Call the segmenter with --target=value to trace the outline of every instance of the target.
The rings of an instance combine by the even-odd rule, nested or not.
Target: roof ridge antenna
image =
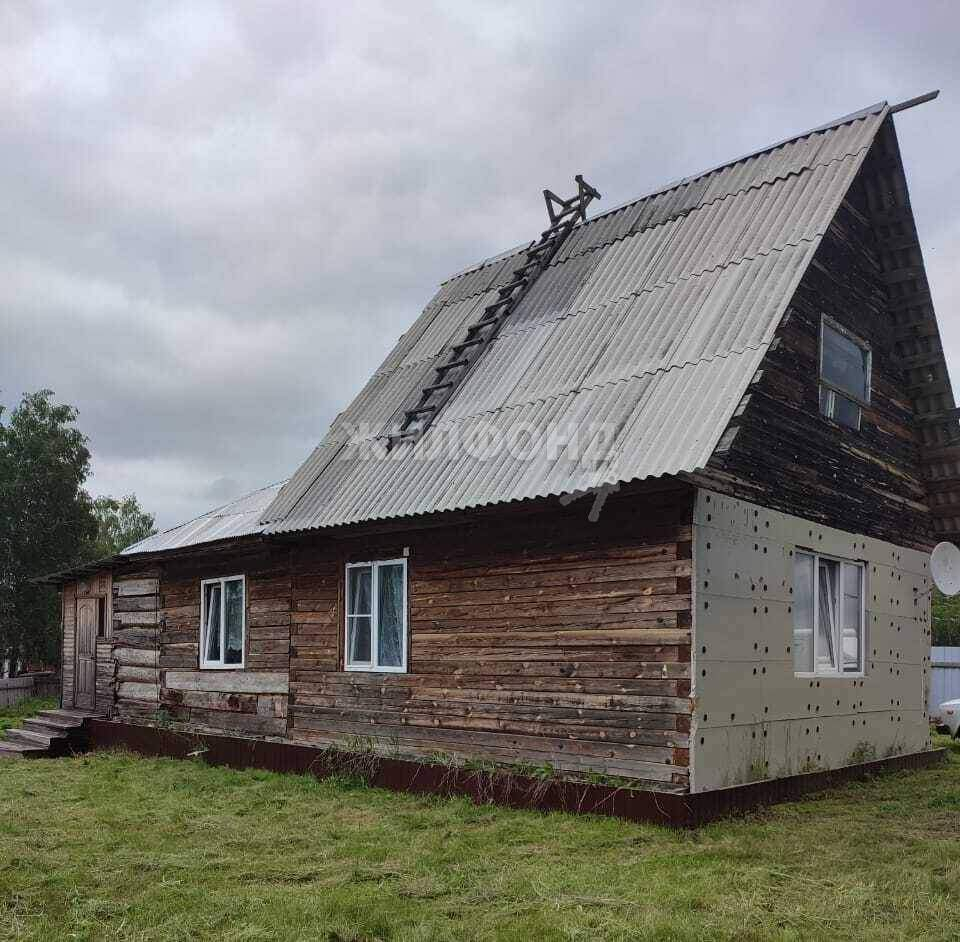
[[[893,105],[889,106],[889,113],[894,114],[936,99],[941,91],[937,89]]]
[[[403,419],[398,431],[389,435],[386,442],[388,450],[402,441],[416,441],[425,433],[471,369],[528,292],[541,273],[546,269],[578,222],[585,221],[587,208],[594,199],[601,199],[601,194],[583,178],[582,173],[574,177],[577,186],[576,194],[565,200],[546,188],[543,192],[550,225],[525,249],[522,263],[514,269],[507,283],[496,289],[498,298],[485,307],[480,318],[468,326],[462,340],[448,348],[439,365],[432,367],[436,374],[431,382],[420,390],[415,401],[403,411]]]

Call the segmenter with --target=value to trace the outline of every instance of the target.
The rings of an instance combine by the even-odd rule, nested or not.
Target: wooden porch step
[[[60,718],[48,717],[41,715],[25,719],[21,723],[22,728],[50,735],[66,735],[80,728],[82,723],[76,723]]]
[[[66,738],[66,733],[56,731],[42,732],[25,728],[14,728],[6,730],[4,741],[29,746],[35,746],[47,750],[54,741]]]
[[[52,709],[42,711],[33,719],[48,723],[63,729],[79,729],[87,719],[96,716],[97,714],[65,709]]]
[[[74,710],[55,709],[43,711],[34,717],[25,718],[20,726],[6,731],[5,738],[0,738],[0,758],[21,757],[33,758],[44,757],[58,757],[68,755],[77,748],[82,746],[84,721],[98,714]]]
[[[65,719],[69,719],[76,720],[81,722],[86,719],[103,716],[102,713],[86,710],[70,708],[54,708],[42,711],[37,715],[44,716],[61,717]]]
[[[33,758],[48,755],[48,748],[36,745],[29,746],[22,743],[18,743],[5,739],[0,739],[0,759],[11,758]]]

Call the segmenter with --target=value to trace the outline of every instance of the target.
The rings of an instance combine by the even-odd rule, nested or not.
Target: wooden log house
[[[131,547],[113,560],[57,576],[63,595],[63,704],[128,723],[316,746],[361,742],[389,756],[549,766],[568,776],[618,776],[656,791],[692,793],[921,752],[929,747],[925,689],[930,669],[929,548],[960,529],[960,429],[910,205],[891,107],[883,103],[587,219],[586,207],[600,195],[582,179],[570,200],[546,194],[551,225],[535,243],[470,268],[447,281],[293,477]]]

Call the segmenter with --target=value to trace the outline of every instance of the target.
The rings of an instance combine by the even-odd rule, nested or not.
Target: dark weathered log
[[[158,653],[155,647],[149,648],[121,647],[115,647],[113,650],[113,657],[119,665],[142,666],[147,666],[156,667],[158,660]]]
[[[117,700],[125,700],[154,701],[159,699],[159,684],[155,683],[147,683],[121,682],[117,684]]]
[[[256,694],[220,693],[216,692],[175,690],[164,687],[161,693],[162,703],[200,709],[253,714],[257,713],[257,702],[258,698]]]
[[[155,612],[158,606],[158,597],[155,595],[141,595],[135,596],[131,595],[119,596],[113,600],[113,610],[115,613],[124,612]]]
[[[169,689],[221,692],[248,693],[286,693],[288,689],[288,675],[284,672],[265,672],[255,673],[239,670],[224,670],[220,671],[166,671],[164,685]]]
[[[114,595],[118,597],[135,596],[156,596],[159,591],[159,578],[146,578],[140,579],[132,578],[116,577],[113,586]]]
[[[287,719],[246,713],[240,713],[218,710],[207,710],[196,708],[189,708],[189,725],[202,729],[229,730],[252,735],[265,736],[283,736],[287,729]]]
[[[158,639],[158,631],[156,627],[132,628],[114,627],[110,640],[114,646],[156,646]]]
[[[115,625],[122,626],[136,626],[157,625],[158,617],[156,610],[150,610],[148,611],[122,612],[114,612],[113,619]]]

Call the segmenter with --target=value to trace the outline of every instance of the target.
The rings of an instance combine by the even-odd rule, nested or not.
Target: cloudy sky
[[[136,493],[164,527],[291,473],[448,274],[535,235],[545,215],[539,193],[546,185],[563,194],[579,170],[603,192],[605,207],[883,99],[898,101],[939,86],[941,99],[897,118],[918,224],[953,374],[960,378],[960,66],[956,40],[960,9],[952,2],[770,4],[746,3],[400,2],[63,2],[3,0],[0,16],[0,401],[10,407],[26,391],[48,386],[77,407],[93,453],[92,493]]]

